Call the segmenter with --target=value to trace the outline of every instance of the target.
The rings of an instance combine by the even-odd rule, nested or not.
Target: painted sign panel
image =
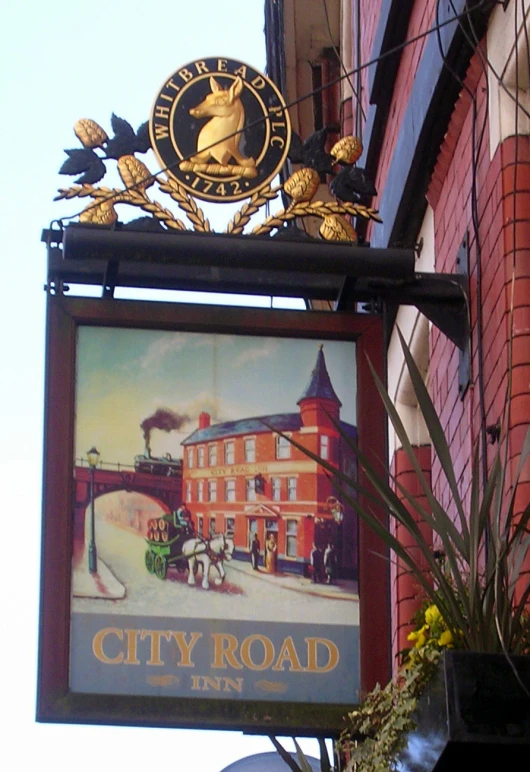
[[[70,685],[72,692],[240,699],[332,703],[354,701],[359,688],[357,520],[320,467],[288,442],[288,435],[355,475],[355,457],[332,421],[338,420],[345,434],[356,438],[355,342],[82,326],[78,328],[74,475],[76,499],[72,583]],[[99,451],[93,468],[89,449]]]
[[[337,465],[354,481],[359,473],[351,441],[381,456],[384,439],[382,411],[375,408],[366,353],[382,367],[381,324],[368,316],[207,307],[49,296],[41,616],[37,720],[244,729],[255,731],[330,734],[339,730],[342,717],[367,685],[386,676],[387,644],[380,625],[386,618],[386,563],[379,558],[383,548],[361,524],[344,496],[335,490],[319,465],[289,442],[290,438]],[[360,474],[360,497],[367,484]]]

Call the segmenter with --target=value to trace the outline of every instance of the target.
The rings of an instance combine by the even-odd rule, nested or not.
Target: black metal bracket
[[[332,301],[337,310],[352,309],[359,303],[368,303],[375,312],[384,303],[414,305],[463,351],[469,338],[467,279],[457,274],[415,273],[415,249],[377,249],[337,242],[307,241],[283,241],[267,237],[233,236],[222,234],[172,233],[123,230],[73,224],[64,230],[44,230],[43,239],[48,245],[48,283],[61,288],[67,282],[103,286],[103,297],[113,297],[115,286],[155,289],[170,289],[282,296]]]
[[[459,356],[458,385],[460,398],[463,399],[471,381],[471,345],[469,334],[464,342],[464,346],[460,347]],[[458,275],[465,283],[467,288],[469,281],[469,235],[466,233],[457,253],[456,264],[456,270]],[[468,316],[470,311],[466,309]]]

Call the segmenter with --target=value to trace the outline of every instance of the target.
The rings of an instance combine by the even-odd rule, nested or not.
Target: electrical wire
[[[283,113],[291,108],[342,81],[346,77],[350,77],[398,52],[444,27],[470,15],[478,10],[484,5],[489,4],[490,0],[480,0],[480,2],[472,8],[465,8],[462,13],[448,19],[428,29],[382,53],[378,56],[333,79],[329,82],[289,102],[282,109]],[[51,224],[57,223],[62,230],[65,222],[78,218],[82,212],[86,212],[101,205],[112,201],[130,190],[136,190],[139,186],[156,179],[159,174],[169,172],[181,162],[190,160],[194,152],[174,163],[163,167],[153,174],[132,185],[128,186],[116,193],[112,193],[107,197],[98,199],[96,202],[74,214],[54,219]],[[266,121],[270,120],[270,116],[263,116],[245,126],[246,131],[261,125]],[[238,135],[240,131],[235,131],[225,137],[226,140]],[[218,140],[202,150],[207,150],[218,144]]]
[[[484,355],[483,332],[484,328],[482,302],[483,287],[482,250],[479,228],[478,194],[477,187],[478,162],[487,126],[487,112],[484,110],[483,124],[477,141],[477,131],[478,110],[476,85],[473,91],[467,84],[449,64],[447,60],[447,56],[443,49],[440,33],[437,30],[437,39],[440,52],[445,66],[452,76],[470,96],[472,109],[471,147],[471,215],[475,247],[477,286],[477,301],[476,322],[477,344],[477,376],[480,416],[481,471],[483,487],[486,487],[488,475],[487,454],[487,415],[485,399]],[[459,24],[468,42],[475,49],[460,19]],[[486,89],[488,84],[487,75],[487,67],[479,57],[483,73],[486,77]],[[439,17],[440,0],[436,2],[436,21]],[[455,12],[454,0],[449,0],[450,8]],[[473,428],[471,423],[471,442],[473,446]],[[470,318],[470,333],[474,327]],[[474,455],[471,447],[471,457]]]
[[[335,45],[333,39],[327,4],[327,0],[322,0],[322,2],[328,34],[332,48],[344,74],[344,79],[348,80],[351,89],[356,99],[358,108],[361,112],[363,120],[366,121],[366,114],[363,109],[360,96],[358,91],[354,85],[352,75],[356,73],[349,73],[341,56],[339,51]]]

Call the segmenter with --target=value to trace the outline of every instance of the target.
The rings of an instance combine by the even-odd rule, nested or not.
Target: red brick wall
[[[394,560],[391,569],[392,631],[392,658],[394,669],[398,663],[397,653],[410,646],[407,637],[412,628],[411,621],[422,604],[423,596],[420,588],[410,575],[407,568],[401,560]],[[399,449],[394,455],[392,462],[392,473],[397,482],[409,493],[417,498],[422,507],[428,509],[428,503],[418,478],[404,449]],[[403,526],[396,524],[393,529],[394,534],[407,549],[413,558],[418,561],[423,568],[427,568],[417,548]],[[420,446],[413,449],[425,478],[430,484],[431,458],[431,446]],[[422,524],[421,530],[428,543],[432,542],[430,529]],[[399,493],[399,497],[411,512],[412,511],[403,494]]]

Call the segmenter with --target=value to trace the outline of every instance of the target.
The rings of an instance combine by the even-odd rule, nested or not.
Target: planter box
[[[416,717],[418,729],[408,735],[406,748],[399,757],[399,772],[443,772],[463,769],[463,764],[470,764],[470,769],[485,770],[506,768],[508,764],[521,762],[521,770],[529,767],[530,751],[530,657],[512,657],[510,662],[502,655],[479,654],[471,652],[450,651],[443,655],[437,674],[419,701]],[[521,684],[513,671],[512,663],[516,668]]]

